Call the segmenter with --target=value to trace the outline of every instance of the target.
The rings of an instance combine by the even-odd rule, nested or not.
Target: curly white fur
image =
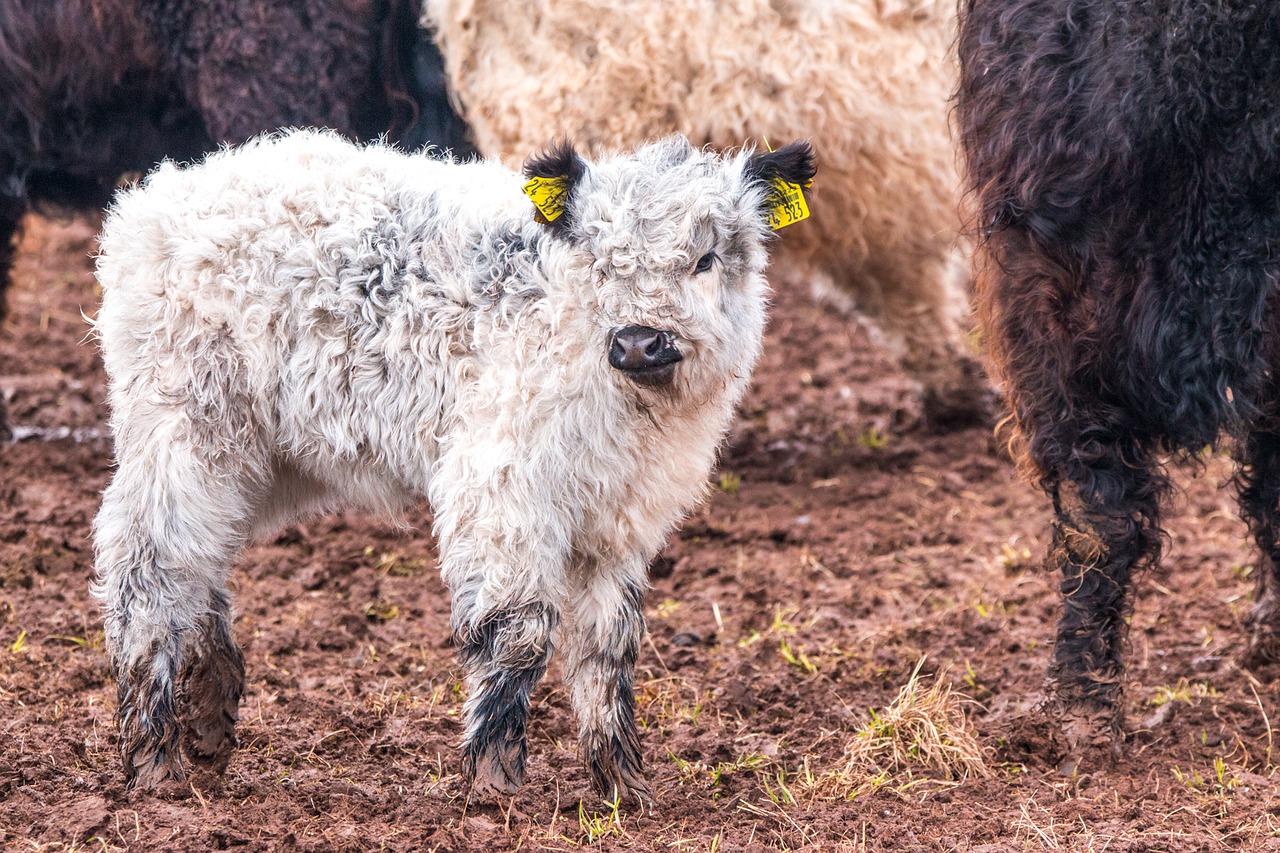
[[[823,180],[813,197],[814,218],[790,234],[774,271],[795,280],[808,280],[871,319],[886,341],[923,385],[928,414],[938,423],[986,417],[988,386],[962,333],[967,314],[967,246],[959,238],[959,182],[948,122],[948,100],[957,76],[951,50],[956,6],[951,0],[603,0],[429,0],[422,23],[431,29],[445,57],[450,89],[482,153],[514,159],[556,135],[567,135],[596,151],[631,145],[672,132],[684,133],[696,144],[726,149],[767,139],[810,138],[823,164]]]
[[[453,595],[453,626],[468,673],[464,767],[487,791],[512,791],[522,780],[528,694],[545,669],[557,636],[567,648],[567,673],[592,776],[605,793],[644,794],[629,681],[644,627],[640,608],[648,564],[682,514],[701,497],[718,446],[759,352],[766,308],[764,182],[758,167],[770,154],[720,159],[673,137],[626,156],[590,163],[572,191],[569,228],[536,223],[518,175],[495,163],[452,164],[376,146],[359,148],[323,132],[296,132],[220,153],[190,169],[167,164],[119,199],[105,222],[97,271],[105,293],[97,325],[109,381],[118,467],[96,522],[97,592],[105,606],[107,641],[119,679],[121,746],[129,778],[146,786],[183,775],[185,759],[224,765],[232,744],[243,666],[230,634],[226,573],[243,543],[309,511],[354,504],[394,513],[416,495],[430,496],[444,577]],[[665,330],[682,357],[668,386],[639,385],[606,357],[617,330],[634,325]],[[709,253],[715,262],[703,273],[694,268]]]

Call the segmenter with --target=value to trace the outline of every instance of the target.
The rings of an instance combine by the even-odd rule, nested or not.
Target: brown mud
[[[0,382],[23,440],[0,450],[0,850],[570,850],[1171,851],[1280,850],[1280,673],[1241,669],[1255,564],[1227,482],[1228,457],[1211,457],[1200,474],[1182,470],[1163,569],[1144,576],[1132,617],[1125,704],[1127,739],[1115,765],[1096,759],[1063,776],[1061,739],[1036,708],[1057,616],[1056,579],[1037,568],[1047,544],[1048,502],[1016,476],[987,429],[933,436],[921,430],[913,385],[857,324],[800,293],[778,292],[765,353],[705,505],[687,520],[656,563],[637,682],[643,753],[654,799],[652,810],[613,812],[590,795],[566,695],[555,667],[535,696],[527,784],[502,806],[469,802],[459,777],[459,672],[448,639],[448,601],[437,573],[428,506],[418,507],[409,530],[357,513],[313,519],[247,551],[234,573],[235,638],[244,650],[247,676],[237,750],[225,774],[155,794],[125,792],[116,746],[114,690],[88,585],[92,565],[91,524],[112,465],[101,365],[86,322],[98,305],[92,272],[93,224],[30,222],[0,343]],[[911,754],[898,763],[867,757],[867,728],[894,700],[919,665],[923,686],[945,686],[971,699],[940,734],[978,750],[966,779]]]

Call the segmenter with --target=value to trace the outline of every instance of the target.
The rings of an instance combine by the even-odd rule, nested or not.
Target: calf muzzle
[[[631,380],[641,385],[656,387],[669,384],[674,378],[676,367],[683,357],[676,345],[674,336],[670,333],[649,327],[632,325],[615,330],[611,338],[608,356],[609,364],[626,375]]]

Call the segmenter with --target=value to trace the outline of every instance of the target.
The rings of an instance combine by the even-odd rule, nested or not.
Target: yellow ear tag
[[[773,190],[771,197],[771,206],[767,209],[768,224],[774,231],[809,217],[810,213],[800,185],[786,181],[781,178],[772,178],[771,183]]]
[[[523,191],[532,201],[547,222],[551,222],[559,218],[563,214],[570,184],[565,176],[551,178],[533,177],[523,185]]]

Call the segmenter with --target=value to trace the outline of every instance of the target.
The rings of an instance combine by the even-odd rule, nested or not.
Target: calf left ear
[[[552,143],[546,148],[528,158],[524,164],[523,173],[528,180],[523,187],[525,193],[533,202],[536,209],[535,220],[559,232],[566,230],[573,222],[571,203],[574,191],[586,170],[586,164],[569,141],[561,139]]]
[[[796,141],[776,150],[754,154],[748,160],[744,171],[749,183],[764,184],[767,191],[761,208],[768,215],[771,226],[776,229],[808,216],[808,211],[803,199],[816,173],[816,161],[812,147],[808,141]],[[797,212],[797,206],[804,212],[801,216]]]

